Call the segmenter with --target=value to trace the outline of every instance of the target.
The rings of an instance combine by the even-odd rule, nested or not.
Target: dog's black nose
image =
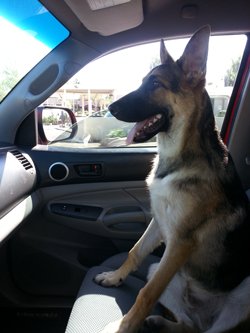
[[[111,104],[110,104],[108,108],[111,113],[114,117],[117,117],[119,113],[119,108],[115,102]]]

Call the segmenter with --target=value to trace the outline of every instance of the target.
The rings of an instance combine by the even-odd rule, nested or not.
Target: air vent
[[[33,168],[33,167],[29,161],[27,159],[20,151],[16,150],[12,150],[11,152],[18,160],[23,166],[26,169],[24,170],[28,170],[32,168]]]
[[[52,180],[60,182],[61,181],[63,181],[68,177],[69,173],[69,168],[64,163],[60,162],[55,162],[50,166],[48,171],[49,175],[49,176]]]

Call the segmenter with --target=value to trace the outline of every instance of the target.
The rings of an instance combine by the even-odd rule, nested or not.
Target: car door
[[[137,155],[137,153],[111,153],[107,152],[95,154],[91,153],[55,153],[36,151],[32,151],[31,156],[39,172],[40,180],[38,194],[40,203],[38,208],[11,240],[12,270],[16,285],[26,292],[39,296],[74,296],[84,275],[89,267],[98,264],[106,258],[116,253],[129,250],[146,228],[150,220],[150,208],[148,196],[144,179],[148,172],[154,153],[150,152]],[[64,167],[68,177],[60,178]]]

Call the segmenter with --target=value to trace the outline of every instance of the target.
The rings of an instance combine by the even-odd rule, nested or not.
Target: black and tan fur
[[[143,80],[141,87],[112,104],[109,109],[118,119],[130,122],[139,122],[133,135],[134,142],[145,141],[158,133],[158,154],[152,171],[147,180],[150,193],[153,218],[145,233],[129,253],[128,258],[118,270],[100,274],[95,278],[96,282],[106,286],[119,286],[130,272],[135,270],[144,258],[163,241],[166,245],[164,254],[159,264],[151,268],[148,283],[141,289],[133,306],[121,321],[111,324],[103,332],[136,333],[140,328],[140,332],[195,332],[218,333],[225,332],[250,318],[250,262],[248,258],[250,251],[250,227],[248,219],[248,201],[242,188],[231,158],[217,131],[209,97],[205,89],[205,76],[210,28],[206,26],[195,33],[189,42],[181,58],[175,62],[167,52],[162,41],[161,46],[161,65],[153,69]],[[153,307],[158,300],[166,307],[171,315],[168,319],[158,316],[149,316]]]

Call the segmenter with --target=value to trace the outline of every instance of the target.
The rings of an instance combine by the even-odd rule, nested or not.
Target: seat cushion
[[[133,304],[139,291],[145,284],[149,265],[160,260],[159,258],[151,255],[147,257],[139,269],[128,277],[121,286],[108,288],[96,284],[93,280],[96,275],[101,272],[113,270],[119,267],[128,255],[124,253],[112,257],[107,260],[101,265],[90,269],[84,279],[71,313],[66,330],[66,333],[99,333],[108,323],[119,319],[126,314]],[[154,309],[154,313],[160,313],[161,309],[159,305]]]

